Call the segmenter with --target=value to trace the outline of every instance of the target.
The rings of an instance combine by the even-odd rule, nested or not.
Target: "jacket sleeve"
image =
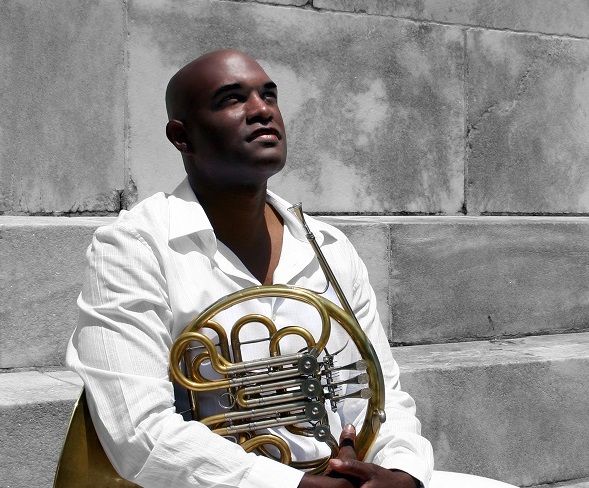
[[[168,378],[168,354],[173,340],[170,334],[172,319],[165,277],[158,260],[149,245],[135,230],[119,224],[98,229],[87,253],[89,266],[78,304],[80,311],[79,323],[68,345],[67,364],[83,378],[95,428],[107,455],[121,476],[145,488],[168,486],[179,488],[221,486],[225,487],[256,488],[276,486],[277,479],[283,487],[296,488],[303,473],[269,459],[246,453],[241,447],[213,433],[201,423],[194,421],[187,422],[175,411],[173,387]]]
[[[364,460],[389,469],[397,469],[407,472],[419,480],[427,488],[433,469],[433,452],[430,442],[421,435],[421,425],[416,416],[415,402],[410,395],[401,390],[398,365],[394,359],[384,330],[377,311],[375,294],[369,283],[366,267],[351,244],[346,239],[354,277],[351,305],[361,326],[374,346],[380,362],[384,377],[386,422],[382,424],[377,439]],[[364,418],[364,410],[356,418],[353,424],[357,424]]]

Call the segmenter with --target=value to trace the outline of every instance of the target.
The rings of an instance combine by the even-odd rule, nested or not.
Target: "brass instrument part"
[[[240,318],[240,319],[236,321],[231,330],[231,344],[234,362],[242,362],[241,349],[241,344],[239,337],[239,335],[244,326],[250,323],[259,323],[265,326],[268,330],[269,336],[268,341],[277,331],[274,322],[269,318],[260,314],[250,314]],[[275,355],[279,355],[281,351],[277,350]]]
[[[137,485],[120,477],[108,459],[97,436],[88,408],[85,391],[83,390],[74,408],[56,471],[53,488],[139,488]]]
[[[266,434],[257,436],[246,441],[240,444],[246,452],[251,452],[256,449],[269,444],[274,445],[279,450],[281,455],[279,461],[284,464],[291,464],[291,453],[288,444],[281,438],[274,435]]]

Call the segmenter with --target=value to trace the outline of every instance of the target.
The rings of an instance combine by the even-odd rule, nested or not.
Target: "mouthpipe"
[[[314,235],[306,223],[302,207],[302,203],[299,202],[288,209],[299,221],[305,230],[307,239],[311,245],[321,268],[326,277],[329,284],[331,285],[339,300],[343,309],[349,314],[360,328],[356,317],[353,311],[325,257],[321,249],[317,243]]]
[[[315,238],[313,233],[308,226],[306,222],[302,208],[302,202],[298,202],[289,208],[288,209],[298,220],[301,224],[305,230],[307,239],[314,240]]]

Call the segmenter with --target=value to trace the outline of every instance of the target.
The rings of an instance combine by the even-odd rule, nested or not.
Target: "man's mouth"
[[[256,130],[251,133],[246,139],[247,142],[251,142],[255,140],[265,140],[271,142],[281,140],[282,137],[279,131],[273,128],[268,127],[264,127]]]

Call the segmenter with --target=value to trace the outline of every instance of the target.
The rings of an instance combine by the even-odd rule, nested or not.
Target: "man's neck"
[[[214,188],[191,181],[191,186],[209,219],[217,238],[232,250],[254,276],[263,284],[271,284],[274,271],[278,262],[282,245],[283,222],[281,218],[271,206],[266,203],[266,184],[256,187],[242,187],[227,189]]]

